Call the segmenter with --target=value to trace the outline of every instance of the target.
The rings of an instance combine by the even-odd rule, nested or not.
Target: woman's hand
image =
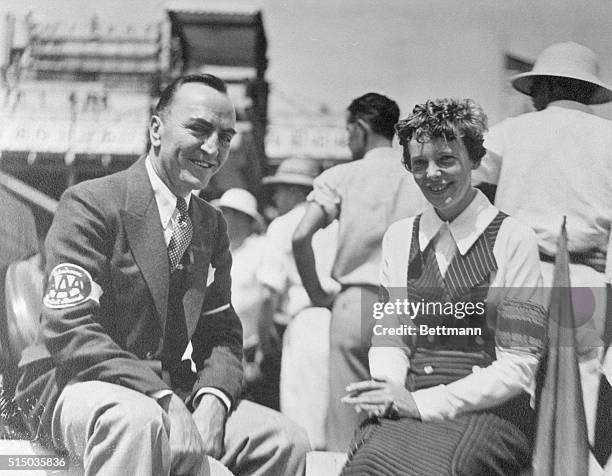
[[[378,379],[359,382],[349,384],[346,388],[348,395],[342,398],[341,402],[354,405],[357,412],[367,412],[368,416],[392,418],[399,418],[406,417],[420,419],[420,413],[413,398],[411,393],[401,384],[385,379]]]

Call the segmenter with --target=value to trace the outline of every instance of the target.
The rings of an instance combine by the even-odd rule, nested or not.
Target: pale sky
[[[505,84],[503,74],[503,52],[508,51],[533,60],[539,51],[553,42],[572,40],[589,46],[599,54],[602,65],[602,78],[612,84],[612,2],[600,0],[435,0],[263,0],[258,2],[245,0],[233,2],[262,7],[268,43],[269,68],[266,76],[271,85],[271,118],[295,114],[316,113],[323,104],[339,117],[352,98],[371,90],[384,93],[397,100],[404,116],[415,103],[434,97],[453,95],[473,98],[481,103],[494,123],[506,116],[501,94]],[[165,17],[162,0],[3,0],[0,12],[23,13],[32,9],[38,21],[79,23],[86,22],[95,12],[104,23],[141,25],[161,20]],[[599,107],[600,114],[612,118],[612,106]],[[205,7],[213,2],[202,0],[199,4]]]

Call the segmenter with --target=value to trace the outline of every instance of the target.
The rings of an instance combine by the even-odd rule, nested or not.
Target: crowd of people
[[[351,161],[322,171],[316,159],[288,157],[262,184],[271,196],[277,216],[267,225],[255,196],[243,189],[230,189],[210,205],[197,195],[227,160],[237,118],[223,81],[205,73],[180,77],[164,90],[149,123],[150,150],[126,171],[72,186],[63,196],[44,245],[47,281],[37,339],[22,353],[16,397],[32,437],[82,462],[86,474],[206,474],[204,454],[218,459],[236,475],[303,475],[307,451],[317,449],[348,453],[345,475],[527,475],[532,463],[536,421],[536,380],[547,345],[547,314],[561,224],[566,219],[572,286],[593,290],[588,313],[577,304],[576,342],[590,449],[590,475],[602,474],[609,462],[612,444],[602,426],[612,421],[612,406],[602,398],[612,379],[612,355],[607,355],[606,288],[612,277],[612,122],[596,116],[590,106],[612,101],[612,88],[598,77],[597,56],[585,46],[561,42],[542,51],[531,72],[512,77],[513,88],[532,97],[535,110],[488,128],[486,112],[472,99],[425,99],[402,119],[396,102],[373,91],[351,101],[345,114]],[[494,198],[478,190],[481,184],[496,185]]]

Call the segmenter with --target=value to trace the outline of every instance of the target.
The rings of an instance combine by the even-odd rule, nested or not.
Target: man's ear
[[[371,135],[372,131],[370,124],[368,124],[365,120],[361,119],[357,119],[356,123],[358,124],[359,128],[362,133],[362,136],[364,143],[367,142],[368,137]]]
[[[163,123],[161,119],[158,115],[152,115],[149,125],[149,137],[152,147],[159,147],[161,144],[161,133],[163,129]]]
[[[371,132],[371,127],[369,123],[364,120],[360,118],[356,121],[365,131],[370,132]]]

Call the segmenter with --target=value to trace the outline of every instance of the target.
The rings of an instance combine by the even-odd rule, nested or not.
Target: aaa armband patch
[[[77,265],[67,263],[63,263],[56,266],[50,274],[43,302],[45,306],[55,309],[61,309],[75,306],[85,302],[91,300],[99,304],[99,299],[102,294],[102,290],[100,286],[92,280],[92,278],[88,271]]]

